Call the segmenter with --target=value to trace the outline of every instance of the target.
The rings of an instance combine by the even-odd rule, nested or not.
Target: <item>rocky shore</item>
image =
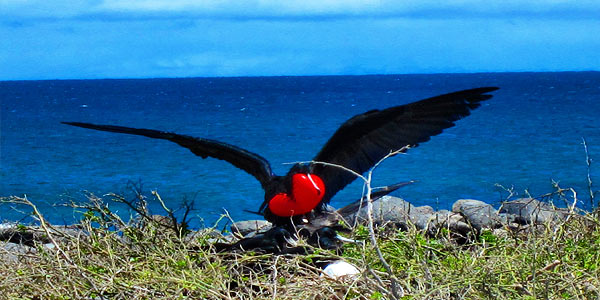
[[[486,230],[498,235],[504,235],[533,228],[537,225],[552,225],[565,219],[571,214],[567,209],[554,207],[553,205],[530,198],[523,198],[505,202],[498,208],[479,200],[469,199],[460,199],[453,204],[451,210],[435,210],[430,206],[415,206],[403,199],[391,196],[385,196],[373,203],[373,218],[376,226],[392,226],[405,230],[412,228],[422,231],[431,237],[443,232],[452,236],[457,242],[461,243],[474,238]],[[54,248],[54,242],[65,238],[81,236],[86,234],[76,226],[53,226],[50,237],[47,231],[37,226],[26,226],[10,223],[0,224],[0,259],[7,260],[17,260],[20,255],[37,252],[36,247]],[[226,235],[214,234],[215,239],[234,242],[237,238],[250,236],[256,233],[268,230],[272,226],[265,220],[247,220],[231,224],[231,234]],[[357,213],[343,217],[348,225],[365,224],[367,219],[367,207],[362,207]],[[191,241],[198,232],[191,232],[186,240]]]
[[[430,235],[434,235],[445,229],[460,240],[465,240],[476,236],[486,229],[498,234],[505,234],[511,231],[517,231],[526,230],[537,225],[551,225],[566,219],[570,214],[569,210],[564,208],[558,208],[548,203],[531,198],[522,198],[505,202],[498,208],[479,200],[471,199],[460,199],[453,204],[451,210],[435,210],[430,206],[415,206],[400,198],[392,196],[385,196],[373,203],[373,218],[376,226],[393,226],[405,230],[413,227]],[[238,221],[232,225],[232,232],[241,236],[246,236],[257,231],[264,231],[270,229],[270,224],[263,220]],[[367,208],[363,207],[355,214],[349,215],[344,218],[348,225],[363,224],[367,222]]]

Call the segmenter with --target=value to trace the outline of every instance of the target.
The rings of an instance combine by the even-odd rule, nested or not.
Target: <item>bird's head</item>
[[[301,228],[299,231],[301,235],[307,238],[307,242],[312,246],[330,250],[341,250],[343,242],[347,242],[360,244],[362,241],[353,240],[339,235],[338,231],[332,227],[323,227],[318,229],[311,233],[310,229],[306,228]]]

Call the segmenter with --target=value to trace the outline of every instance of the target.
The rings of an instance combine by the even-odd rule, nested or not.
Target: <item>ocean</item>
[[[557,73],[505,73],[276,77],[8,81],[0,82],[0,161],[1,167],[0,196],[25,196],[36,204],[47,219],[55,223],[74,223],[81,215],[81,210],[65,207],[64,203],[85,201],[89,193],[109,199],[108,193],[122,194],[127,200],[135,197],[134,189],[140,189],[147,198],[153,212],[162,213],[159,203],[150,194],[155,189],[172,209],[179,209],[184,201],[193,203],[191,224],[196,227],[211,226],[226,210],[234,220],[258,218],[243,210],[256,210],[263,200],[263,190],[253,177],[220,160],[200,158],[174,143],[142,137],[95,131],[63,125],[60,121],[75,121],[164,130],[223,141],[259,154],[268,159],[276,174],[286,174],[291,162],[311,160],[336,129],[349,118],[372,109],[382,109],[457,90],[486,86],[499,86],[493,97],[454,127],[402,155],[388,159],[374,173],[374,185],[384,185],[410,180],[418,181],[393,193],[416,205],[429,205],[437,209],[449,209],[454,201],[465,198],[478,199],[497,205],[509,194],[504,188],[512,188],[518,197],[537,196],[554,191],[552,181],[576,190],[581,208],[589,209],[590,203],[585,150],[581,140],[586,140],[590,157],[600,162],[600,72],[563,72]],[[0,221],[28,221],[29,208],[4,202],[0,207]],[[331,204],[337,208],[360,197],[363,185],[357,181],[335,196]],[[600,190],[600,164],[592,160],[590,176],[595,182],[592,190]],[[127,207],[110,202],[112,208],[126,218],[132,213]]]

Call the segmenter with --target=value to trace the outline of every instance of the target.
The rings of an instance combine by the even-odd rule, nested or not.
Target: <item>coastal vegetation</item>
[[[109,195],[110,201],[89,194],[89,202],[78,207],[84,212],[80,224],[66,228],[49,225],[28,199],[21,197],[3,197],[2,202],[28,205],[40,223],[35,228],[37,237],[24,241],[22,246],[7,247],[16,244],[3,242],[0,252],[0,294],[3,299],[312,299],[481,299],[600,299],[600,219],[597,212],[573,213],[559,222],[524,226],[518,229],[485,230],[459,243],[450,230],[442,228],[433,236],[413,227],[399,229],[393,226],[378,226],[375,231],[376,245],[371,242],[368,225],[357,225],[348,237],[366,242],[344,244],[342,254],[315,248],[310,255],[273,255],[254,252],[216,253],[211,244],[222,234],[213,228],[189,232],[180,222],[178,227],[168,218],[140,214],[127,223],[111,211],[110,202],[119,199],[117,195]],[[343,259],[355,265],[362,271],[360,275],[334,279],[324,276],[318,265],[321,260]],[[30,232],[34,227],[19,225],[22,232]]]
[[[187,227],[187,209],[179,220],[156,192],[151,193],[164,209],[164,215],[152,215],[147,208],[147,200],[140,192],[133,201],[112,193],[101,197],[89,193],[86,202],[69,204],[81,213],[81,220],[76,225],[58,226],[50,224],[27,197],[0,197],[0,204],[18,206],[36,219],[35,224],[0,224],[0,298],[7,299],[600,299],[600,212],[589,172],[591,161],[586,153],[588,167],[589,205],[593,210],[579,211],[576,204],[581,201],[574,189],[562,188],[556,182],[554,192],[539,196],[510,200],[516,194],[510,188],[502,206],[517,207],[517,212],[505,213],[477,200],[458,200],[451,212],[445,211],[446,222],[436,221],[431,215],[440,216],[441,212],[428,212],[429,218],[425,227],[414,222],[415,218],[405,218],[403,223],[382,221],[374,210],[374,203],[367,197],[367,218],[350,226],[345,234],[359,243],[345,243],[337,252],[313,247],[301,239],[297,243],[310,251],[301,255],[275,255],[252,251],[217,252],[214,243],[233,242],[242,237],[223,230],[222,222],[232,221],[226,213],[213,227],[194,231]],[[361,273],[333,278],[322,271],[322,264],[336,260],[343,260],[355,265]],[[116,203],[127,204],[135,214],[127,220],[122,219],[111,206]],[[370,189],[372,170],[363,178],[368,197]],[[552,203],[565,203],[564,208],[555,208]],[[416,211],[425,208],[402,204]],[[381,210],[385,199],[376,202]],[[473,210],[473,205],[479,205],[481,209]]]

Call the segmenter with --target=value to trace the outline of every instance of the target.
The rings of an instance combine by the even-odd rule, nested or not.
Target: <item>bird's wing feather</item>
[[[100,125],[76,122],[61,122],[64,124],[96,130],[137,135],[153,138],[168,140],[188,149],[195,154],[204,158],[210,157],[226,161],[230,163],[236,167],[245,171],[256,178],[261,184],[264,189],[273,176],[272,170],[268,161],[259,155],[229,144],[213,140],[195,137],[168,132],[146,129],[131,128],[127,127],[108,125]]]
[[[380,160],[393,151],[399,150],[405,146],[414,147],[429,140],[431,136],[440,134],[444,129],[454,126],[454,122],[469,115],[470,111],[480,106],[480,102],[488,99],[493,96],[485,94],[499,89],[495,87],[483,87],[446,94],[403,105],[393,107],[383,110],[374,110],[355,116],[344,123],[333,135],[313,160],[340,165],[362,174],[370,169]],[[324,180],[327,191],[321,203],[328,203],[333,196],[356,178],[356,176],[340,168],[314,163],[311,167],[313,173],[319,176]]]

